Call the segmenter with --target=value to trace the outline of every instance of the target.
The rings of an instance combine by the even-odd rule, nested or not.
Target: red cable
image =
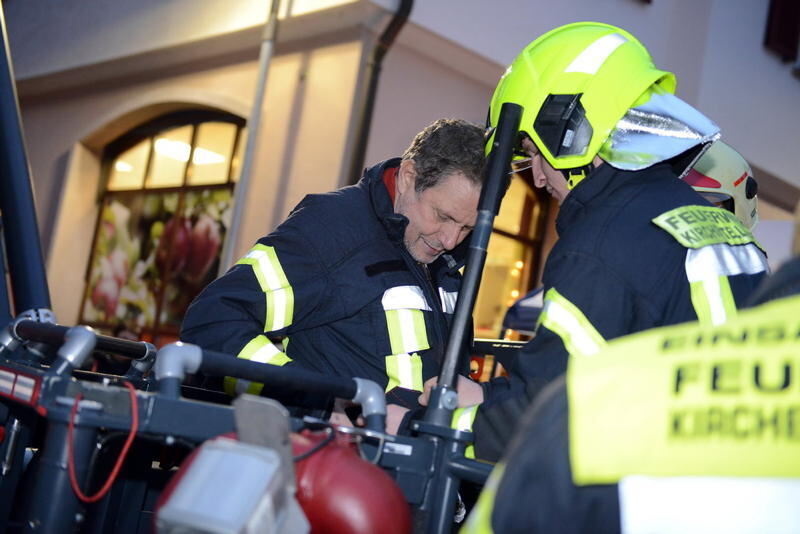
[[[78,498],[85,503],[93,503],[98,501],[103,498],[110,489],[114,482],[132,444],[138,429],[138,407],[135,387],[128,381],[122,383],[128,388],[131,402],[131,425],[130,432],[119,456],[107,480],[101,488],[95,495],[87,496],[83,493],[79,486],[75,470],[73,435],[74,431],[74,420],[78,410],[79,403],[82,398],[82,394],[77,395],[71,411],[68,427],[67,445],[68,447],[68,468],[71,486]]]

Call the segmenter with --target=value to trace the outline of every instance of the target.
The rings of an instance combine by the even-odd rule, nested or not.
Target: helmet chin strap
[[[568,169],[564,169],[561,171],[567,182],[567,187],[571,190],[576,186],[593,171],[596,167],[593,162],[584,166]]]

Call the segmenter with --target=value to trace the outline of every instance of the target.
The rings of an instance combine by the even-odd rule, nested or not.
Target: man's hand
[[[457,387],[458,397],[458,407],[464,407],[479,404],[483,402],[483,388],[476,382],[460,375],[459,374]],[[421,405],[428,406],[431,389],[437,384],[438,377],[432,377],[425,382],[423,391],[418,400]]]
[[[388,404],[386,407],[387,411],[386,418],[386,432],[393,435],[396,435],[400,424],[402,421],[405,415],[409,410],[402,406],[394,404]]]

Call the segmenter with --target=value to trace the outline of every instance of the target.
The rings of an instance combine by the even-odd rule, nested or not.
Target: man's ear
[[[403,194],[414,190],[416,176],[415,163],[411,160],[403,160],[400,165],[397,177],[397,188],[399,193]]]

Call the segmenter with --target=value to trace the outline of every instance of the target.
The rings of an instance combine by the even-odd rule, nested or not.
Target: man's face
[[[523,140],[522,146],[531,157],[531,168],[534,180],[534,185],[538,188],[545,188],[549,194],[555,198],[560,205],[564,200],[570,191],[567,186],[567,181],[561,171],[554,169],[540,153],[534,144],[529,138]]]
[[[405,160],[401,164],[396,183],[395,212],[404,215],[409,221],[404,234],[404,243],[407,250],[416,261],[427,264],[432,262],[444,252],[452,249],[466,237],[474,226],[477,215],[477,209],[481,188],[459,172],[446,175],[434,186],[417,193],[414,188],[416,177],[413,161]]]

